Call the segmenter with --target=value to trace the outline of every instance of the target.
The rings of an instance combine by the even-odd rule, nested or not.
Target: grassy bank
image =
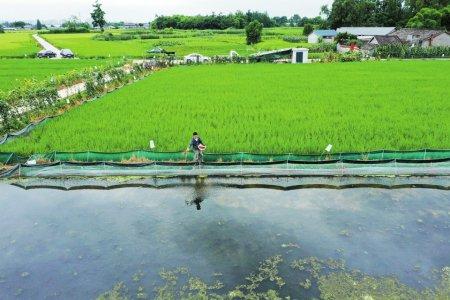
[[[159,72],[142,81],[106,96],[99,100],[75,109],[37,129],[29,136],[0,147],[0,151],[11,151],[27,154],[35,152],[62,151],[120,151],[146,148],[150,139],[156,140],[157,151],[179,151],[186,148],[192,131],[199,130],[210,152],[307,153],[322,152],[328,143],[334,144],[336,152],[365,151],[384,148],[403,150],[423,148],[450,148],[450,92],[449,61],[392,61],[358,63],[297,65],[226,65],[179,67]]]
[[[23,79],[32,79],[41,80],[48,79],[55,75],[59,75],[74,70],[80,70],[89,67],[103,65],[111,62],[111,60],[80,59],[70,60],[59,60],[37,59],[0,59],[0,91],[4,91],[12,89],[18,86]]]

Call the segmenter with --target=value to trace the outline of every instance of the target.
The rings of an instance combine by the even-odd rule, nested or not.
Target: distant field
[[[450,148],[450,78],[448,74],[450,61],[387,61],[378,62],[295,65],[258,64],[254,65],[217,65],[177,67],[159,72],[137,83],[110,94],[97,101],[89,103],[73,110],[37,129],[28,137],[19,139],[0,148],[0,151],[15,151],[23,154],[54,151],[120,151],[146,148],[150,139],[155,139],[158,151],[179,151],[185,149],[193,131],[199,131],[207,144],[209,152],[304,153],[319,153],[330,143],[334,145],[334,151],[365,151],[379,149],[406,150],[425,148]]]
[[[228,55],[231,50],[235,50],[241,55],[245,56],[263,50],[269,50],[289,47],[302,46],[302,43],[292,43],[283,41],[283,36],[301,36],[303,28],[270,28],[264,30],[263,41],[255,46],[248,46],[245,42],[245,35],[242,31],[235,34],[215,33],[218,31],[206,31],[174,30],[172,34],[161,34],[159,39],[144,40],[112,41],[100,41],[91,39],[98,33],[74,34],[46,34],[42,36],[50,42],[60,48],[71,48],[77,55],[86,57],[99,56],[110,56],[114,57],[127,56],[141,57],[147,55],[146,51],[158,46],[170,51],[175,51],[178,56],[182,56],[192,53],[199,53],[210,56],[215,55]],[[122,30],[112,30],[114,34],[126,32]]]
[[[19,57],[27,55],[32,55],[39,51],[40,49],[38,45],[33,38],[31,31],[20,31],[18,32],[7,32],[3,34],[0,34],[0,57]]]
[[[35,79],[39,80],[49,78],[54,75],[59,75],[72,70],[78,70],[93,66],[97,66],[107,64],[110,60],[81,59],[67,60],[30,59],[0,59],[0,91],[12,89],[24,79]]]

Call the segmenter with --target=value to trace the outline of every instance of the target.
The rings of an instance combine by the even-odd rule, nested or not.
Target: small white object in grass
[[[329,153],[331,150],[333,146],[334,145],[329,144],[325,149],[325,151]]]
[[[36,165],[37,164],[36,160],[30,160],[25,163],[28,165]]]
[[[150,140],[150,141],[149,145],[150,149],[154,149],[155,148],[155,144],[153,140]]]

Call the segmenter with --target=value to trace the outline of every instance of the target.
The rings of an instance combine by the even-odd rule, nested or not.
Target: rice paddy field
[[[376,62],[297,65],[258,64],[254,65],[214,65],[175,67],[161,71],[139,82],[72,110],[36,129],[27,137],[18,139],[0,147],[0,151],[27,154],[54,151],[98,151],[111,152],[148,148],[149,139],[156,140],[156,151],[181,151],[187,147],[192,131],[198,131],[208,147],[208,152],[301,153],[320,153],[329,144],[333,144],[336,152],[365,151],[381,149],[408,150],[427,148],[450,148],[450,78],[449,73],[450,61],[382,61]]]
[[[32,55],[39,51],[40,49],[38,45],[32,36],[33,32],[31,31],[22,31],[18,32],[7,32],[3,34],[0,34],[0,57],[22,57],[26,55]]]
[[[111,60],[82,59],[66,60],[33,59],[0,59],[0,91],[6,91],[15,88],[23,79],[31,79],[42,80],[74,70],[79,70],[94,66],[100,66],[111,62]]]
[[[146,51],[156,47],[161,47],[169,51],[174,51],[178,57],[193,53],[199,53],[210,56],[217,55],[228,55],[231,50],[237,51],[240,55],[245,56],[263,50],[269,50],[301,46],[306,44],[287,42],[283,40],[283,36],[301,36],[303,32],[303,28],[272,28],[264,29],[262,42],[253,46],[246,45],[244,31],[237,31],[230,33],[226,31],[218,32],[219,31],[185,30],[175,30],[170,34],[158,34],[160,39],[155,39],[143,40],[139,39],[120,41],[100,41],[92,38],[99,33],[67,34],[43,34],[42,36],[51,43],[60,48],[70,48],[80,57],[119,57],[123,56],[132,57],[140,57],[148,55]],[[112,30],[111,33],[116,34],[121,34],[127,32],[123,30]]]

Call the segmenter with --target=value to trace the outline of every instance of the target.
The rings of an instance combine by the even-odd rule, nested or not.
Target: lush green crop
[[[40,50],[38,45],[32,36],[32,31],[21,31],[19,32],[7,32],[3,34],[0,34],[0,57],[22,57],[26,55],[33,55]]]
[[[135,35],[136,39],[103,41],[93,37],[98,35],[97,33],[75,34],[47,34],[41,35],[46,39],[58,47],[72,49],[78,56],[89,57],[101,56],[106,57],[118,57],[125,56],[140,57],[148,55],[146,51],[158,46],[160,46],[169,51],[175,51],[177,56],[179,57],[192,53],[198,53],[209,56],[218,55],[228,55],[231,50],[235,50],[241,55],[245,56],[263,50],[268,50],[300,46],[306,43],[297,43],[287,42],[283,40],[283,35],[300,35],[302,31],[300,28],[271,28],[263,30],[263,34],[262,42],[253,46],[246,45],[244,32],[237,34],[225,31],[221,32],[209,30],[204,31],[184,30],[174,30],[167,34],[155,32],[150,32],[152,36],[157,35],[159,39],[143,39],[139,38],[138,34],[142,35],[144,31],[129,31],[127,32]],[[126,31],[114,30],[113,32],[117,38]]]
[[[106,64],[110,62],[110,60],[81,59],[67,60],[32,59],[0,59],[0,90],[7,90],[12,89],[24,79],[35,79],[40,80],[49,78],[54,75],[59,75],[69,71],[82,69],[93,66],[97,66]]]
[[[146,148],[150,139],[155,140],[158,151],[179,151],[185,149],[193,131],[199,131],[211,152],[308,153],[322,152],[328,143],[334,144],[334,151],[366,151],[384,148],[401,150],[424,148],[450,148],[450,78],[448,74],[450,61],[386,61],[376,62],[298,65],[276,65],[270,64],[193,66],[177,67],[159,72],[142,81],[75,109],[37,129],[29,136],[0,147],[0,151],[13,151],[24,153],[58,151],[80,151],[93,150],[106,152]]]

